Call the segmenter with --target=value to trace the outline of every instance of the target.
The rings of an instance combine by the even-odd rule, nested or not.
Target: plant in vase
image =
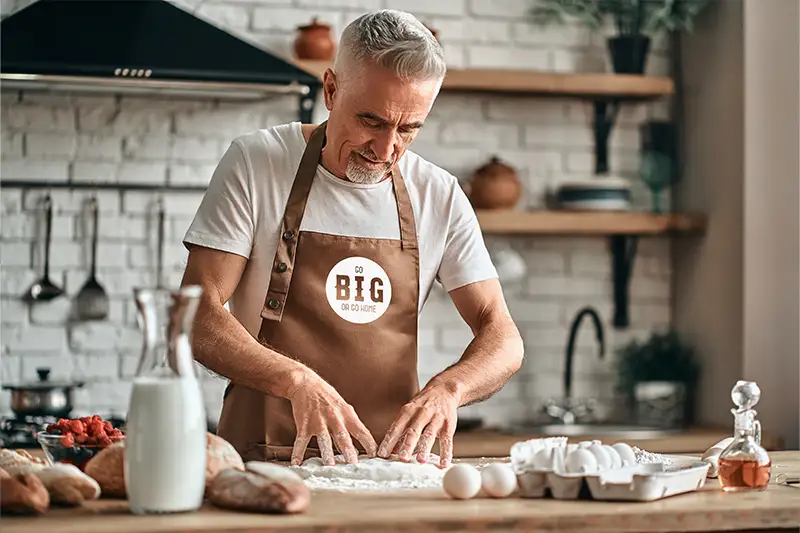
[[[617,390],[635,410],[636,419],[643,424],[671,427],[680,427],[691,423],[693,417],[695,390],[700,374],[700,366],[693,348],[682,340],[675,331],[655,332],[644,342],[635,339],[620,348],[617,352],[615,363],[618,381]]]
[[[713,0],[537,0],[530,12],[536,24],[564,23],[571,19],[594,30],[600,30],[610,21],[616,32],[615,36],[608,38],[607,43],[615,73],[634,74],[643,74],[650,50],[651,38],[661,32],[691,32],[694,18]]]

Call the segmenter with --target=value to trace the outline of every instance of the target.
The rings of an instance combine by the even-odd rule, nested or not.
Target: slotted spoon
[[[96,271],[98,236],[98,209],[96,196],[90,200],[90,208],[93,218],[93,232],[91,246],[91,268],[89,277],[79,292],[76,297],[76,313],[78,318],[84,320],[102,320],[107,318],[109,310],[109,298],[104,288],[98,281],[96,277]]]

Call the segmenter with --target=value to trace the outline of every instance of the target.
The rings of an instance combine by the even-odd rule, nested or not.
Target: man
[[[330,118],[320,126],[291,123],[236,137],[219,164],[184,242],[190,251],[183,284],[198,284],[204,289],[194,328],[194,355],[200,363],[229,379],[218,430],[247,460],[283,459],[298,465],[308,454],[320,455],[326,464],[334,464],[334,447],[352,464],[361,450],[372,456],[425,461],[438,438],[442,468],[450,464],[458,407],[490,397],[519,369],[523,354],[522,340],[511,318],[472,208],[453,176],[407,150],[431,109],[446,72],[442,49],[428,30],[410,14],[386,10],[361,16],[344,30],[334,68],[324,74],[324,99]],[[458,363],[436,376],[420,392],[416,369],[418,315],[435,279],[440,280],[475,336]]]

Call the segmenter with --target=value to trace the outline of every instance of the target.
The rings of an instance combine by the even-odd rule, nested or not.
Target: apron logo
[[[382,316],[387,309],[391,300],[392,292],[390,280],[382,267],[372,260],[361,257],[350,257],[341,261],[334,266],[329,273],[326,282],[326,293],[329,304],[335,313],[342,318],[353,323],[363,324],[372,322]]]

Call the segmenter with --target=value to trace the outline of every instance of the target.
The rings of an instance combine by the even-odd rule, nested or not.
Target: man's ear
[[[332,110],[335,96],[336,96],[337,82],[335,73],[329,68],[325,72],[323,78],[323,90],[325,105],[328,111]]]

